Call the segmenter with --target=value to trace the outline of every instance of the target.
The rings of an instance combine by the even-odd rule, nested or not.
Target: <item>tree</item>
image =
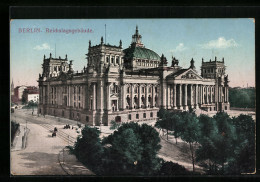
[[[95,172],[97,174],[103,173],[102,172],[102,161],[101,161],[103,154],[104,151],[101,143],[101,139],[99,138],[100,132],[97,128],[90,128],[90,127],[86,125],[84,129],[82,131],[82,137],[78,137],[76,142],[74,146],[74,152],[79,161],[80,161],[85,165]]]
[[[184,122],[185,130],[183,130],[183,134],[181,136],[182,140],[183,140],[189,144],[191,153],[191,157],[193,168],[193,173],[195,170],[195,144],[199,141],[200,135],[199,121],[196,115],[187,112],[183,112],[182,114],[182,118]]]
[[[121,123],[118,123],[114,121],[116,120],[112,120],[111,122],[111,126],[110,129],[113,130],[118,129],[120,127]]]
[[[207,115],[202,114],[198,117],[199,121],[200,133],[199,142],[200,144],[197,150],[196,151],[196,161],[198,162],[207,161],[205,164],[208,169],[208,173],[214,173],[211,171],[214,171],[214,167],[216,158],[215,152],[216,150],[214,141],[216,140],[218,133],[218,129],[216,124],[216,120],[212,118]]]
[[[156,122],[155,127],[159,128],[166,129],[167,141],[168,139],[169,129],[170,131],[173,127],[171,120],[171,116],[174,114],[164,109],[160,109],[158,113],[158,117],[161,118]]]
[[[217,127],[216,120],[212,118],[207,115],[201,114],[198,118],[199,120],[200,132],[201,130],[200,134],[201,134],[200,138],[202,139],[206,137],[209,138],[213,135],[216,135],[214,134],[218,133],[218,129]]]
[[[131,122],[129,123],[123,123],[114,133],[103,139],[103,145],[108,146],[110,143],[110,148],[106,149],[109,153],[106,159],[113,166],[119,162],[119,166],[121,167],[113,169],[115,174],[126,174],[149,175],[153,174],[156,170],[160,169],[160,161],[157,154],[161,147],[160,144],[160,140],[158,132],[152,127],[146,124],[141,125],[141,126],[136,123]]]
[[[221,165],[222,167],[222,173],[224,173],[225,169],[225,163],[229,161],[234,156],[235,144],[235,140],[237,139],[236,132],[234,125],[232,124],[232,120],[227,113],[223,112],[219,112],[213,117],[216,121],[216,122],[218,129],[218,137],[216,137],[214,143],[215,143],[216,151],[215,150],[216,156],[216,160],[215,158],[216,163]]]
[[[235,126],[236,130],[237,139],[235,145],[236,146],[234,152],[235,153],[234,160],[229,163],[228,168],[228,173],[235,174],[247,173],[251,173],[254,172],[255,168],[255,123],[251,116],[241,114],[237,117],[235,118],[234,116],[233,121],[233,125]]]
[[[168,162],[163,161],[162,164],[162,166],[158,173],[158,175],[166,176],[179,175],[185,175],[190,174],[190,172],[182,166],[177,163],[170,162],[166,161]]]
[[[171,127],[172,126],[171,130],[173,130],[173,134],[175,138],[176,142],[177,145],[177,138],[181,136],[181,135],[184,131],[184,124],[183,120],[182,120],[180,115],[176,113],[177,114],[173,114],[171,117],[171,125],[172,123]]]

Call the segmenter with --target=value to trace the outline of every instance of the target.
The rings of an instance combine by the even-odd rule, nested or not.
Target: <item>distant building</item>
[[[26,88],[23,93],[23,97],[24,97],[26,102],[28,102],[32,101],[36,103],[38,103],[39,99],[39,91],[37,87],[32,86],[32,87],[30,86]]]
[[[22,97],[24,90],[28,87],[24,86],[17,86],[14,90],[14,94],[16,99],[18,100],[16,101],[21,101],[22,99]]]
[[[15,95],[14,94],[14,87],[13,80],[12,78],[11,89],[11,96]]]
[[[38,79],[40,96],[39,101],[38,113],[58,116],[80,121],[89,125],[110,125],[113,119],[117,122],[142,121],[154,120],[157,119],[157,113],[160,108],[181,111],[191,108],[209,111],[218,111],[229,110],[229,101],[228,94],[229,82],[228,77],[225,73],[224,59],[205,62],[202,58],[201,75],[197,72],[192,58],[188,68],[183,68],[179,66],[179,60],[173,57],[171,66],[167,66],[167,60],[164,55],[160,56],[158,54],[144,46],[141,41],[142,36],[138,32],[137,26],[135,33],[132,37],[132,42],[129,48],[123,49],[121,39],[118,46],[114,45],[105,44],[102,36],[100,44],[92,46],[90,40],[89,42],[87,57],[87,67],[82,69],[81,73],[75,73],[72,68],[72,60],[68,64],[67,54],[65,59],[57,58],[53,58],[51,53],[49,59],[44,56],[42,66],[43,70]]]

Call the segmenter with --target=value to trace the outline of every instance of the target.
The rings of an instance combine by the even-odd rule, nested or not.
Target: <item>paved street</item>
[[[65,120],[59,121],[55,118],[51,118],[47,119],[48,115],[45,119],[41,116],[32,116],[30,111],[22,110],[15,110],[15,113],[11,114],[11,119],[20,123],[21,127],[22,128],[27,126],[29,130],[27,141],[27,145],[25,149],[11,152],[11,174],[16,175],[66,175],[68,174],[64,171],[59,162],[59,153],[63,148],[69,144],[71,145],[72,143],[68,143],[68,138],[66,141],[66,137],[51,137],[51,129],[52,131],[55,125],[58,129],[58,133],[62,132],[70,135],[71,138],[76,137],[78,133],[77,134],[76,130],[62,129],[65,124],[68,124],[76,126],[77,122],[73,121]],[[52,127],[49,129],[45,126]],[[27,119],[27,124],[25,123]]]

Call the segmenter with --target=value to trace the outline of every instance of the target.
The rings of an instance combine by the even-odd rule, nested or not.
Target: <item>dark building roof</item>
[[[152,60],[156,60],[160,61],[160,56],[158,54],[151,50],[143,47],[141,47],[132,46],[124,50],[125,55],[125,59],[130,60],[128,59],[136,58]]]

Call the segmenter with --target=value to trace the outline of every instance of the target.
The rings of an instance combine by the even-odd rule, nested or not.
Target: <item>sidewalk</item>
[[[29,131],[28,128],[26,132],[26,128],[22,125],[20,125],[20,131],[19,135],[17,135],[15,139],[13,140],[15,140],[12,148],[11,151],[18,151],[24,149],[26,146],[27,135]]]
[[[71,154],[68,148],[65,148],[59,152],[59,162],[64,171],[69,175],[95,175],[94,173],[85,167],[82,163],[78,161],[75,155]]]

